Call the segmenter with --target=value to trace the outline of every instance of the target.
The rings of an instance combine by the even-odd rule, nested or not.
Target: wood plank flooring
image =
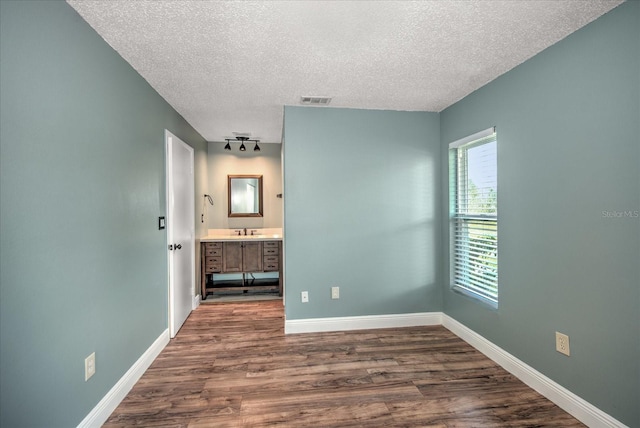
[[[104,427],[263,427],[267,426],[302,427],[583,427],[581,423],[521,382],[443,327],[420,327],[293,335],[284,336],[282,301],[203,304],[192,313],[179,333],[163,351],[107,421]]]

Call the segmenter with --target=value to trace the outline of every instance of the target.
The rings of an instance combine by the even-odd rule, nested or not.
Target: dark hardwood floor
[[[584,425],[531,389],[443,327],[420,327],[293,335],[283,334],[283,310],[281,301],[203,304],[193,312],[177,336],[163,351],[107,421],[104,427],[255,427],[268,426],[315,427],[579,427]]]

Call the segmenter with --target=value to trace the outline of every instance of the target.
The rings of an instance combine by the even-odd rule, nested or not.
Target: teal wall
[[[498,140],[498,183],[500,302],[497,312],[450,291],[445,280],[444,312],[629,426],[640,426],[640,221],[638,217],[608,218],[604,212],[640,211],[640,36],[640,3],[629,1],[442,112],[441,116],[442,162],[445,166],[447,143],[496,124]],[[571,357],[567,358],[555,351],[555,330],[570,335]],[[448,181],[443,167],[442,214],[447,214]],[[448,232],[445,224],[442,240],[448,248]],[[443,267],[448,277],[448,256],[445,251]]]
[[[165,214],[164,128],[195,147],[199,192],[206,183],[206,142],[159,95],[63,1],[1,1],[0,6],[0,198],[0,425],[8,427],[75,427],[167,327],[167,290],[166,235],[157,228],[157,217]],[[84,357],[96,351],[97,374],[86,383],[84,379]]]
[[[440,178],[439,117],[438,113],[383,111],[304,107],[286,107],[284,131],[284,234],[286,238],[286,320],[325,317],[407,313],[442,310],[441,244],[439,198]],[[340,286],[340,300],[331,300],[330,286]],[[300,303],[300,291],[309,291],[309,303]]]

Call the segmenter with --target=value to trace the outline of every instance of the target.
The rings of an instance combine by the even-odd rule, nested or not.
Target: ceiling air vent
[[[311,96],[302,96],[300,102],[301,104],[306,105],[320,105],[320,106],[329,104],[331,100],[331,97]]]
[[[251,132],[233,132],[234,137],[251,137]]]

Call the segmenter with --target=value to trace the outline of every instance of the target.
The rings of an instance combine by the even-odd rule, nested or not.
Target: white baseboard
[[[442,325],[485,355],[533,389],[588,426],[594,427],[629,428],[622,423],[539,372],[533,368],[446,314],[442,314]]]
[[[194,310],[198,308],[200,304],[201,300],[200,294],[198,294],[193,297],[192,306],[192,310]]]
[[[427,313],[394,314],[382,315],[339,317],[307,319],[285,320],[285,334],[321,332],[340,331],[372,329],[416,326],[437,325],[442,324],[441,317],[442,313],[439,312]]]
[[[101,427],[108,418],[159,354],[170,341],[168,329],[163,332],[145,352],[110,390],[77,427],[86,428]]]

